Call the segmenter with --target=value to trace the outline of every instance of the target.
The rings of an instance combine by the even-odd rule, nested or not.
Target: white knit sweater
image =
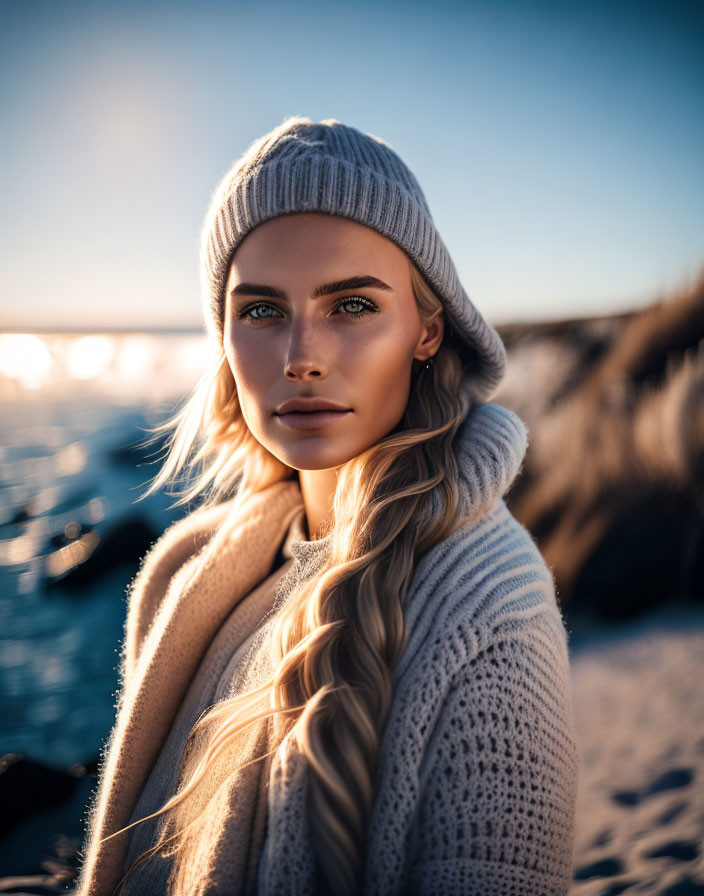
[[[526,429],[518,416],[497,404],[478,405],[462,423],[454,444],[459,468],[463,518],[475,517],[418,561],[407,598],[408,643],[394,674],[394,696],[379,752],[376,794],[368,831],[363,896],[458,894],[466,896],[564,896],[570,887],[579,760],[574,730],[566,630],[556,600],[553,578],[528,531],[511,515],[503,498],[520,467],[526,448]],[[126,824],[201,659],[231,609],[269,573],[279,543],[303,501],[297,483],[288,480],[251,499],[245,520],[230,521],[226,507],[197,513],[165,534],[146,562],[131,592],[123,664],[124,678],[117,721],[110,738],[89,823],[86,854],[77,896],[108,896],[123,871],[127,834],[99,845],[98,838]],[[268,783],[266,836],[258,866],[257,896],[307,896],[316,892],[316,870],[306,822],[303,762],[290,735],[272,759]],[[286,600],[287,588],[314,572],[328,547],[326,540],[292,542],[295,569],[283,579],[279,600]],[[241,882],[229,880],[225,866],[215,868],[208,896],[240,892]]]
[[[515,413],[491,402],[476,408],[462,426],[456,444],[466,506],[489,506],[489,512],[432,549],[417,564],[407,602],[408,646],[394,674],[395,692],[380,750],[377,791],[368,832],[364,896],[395,896],[399,894],[486,896],[564,896],[570,887],[579,760],[574,729],[566,631],[555,596],[554,581],[531,535],[511,514],[502,498],[520,468],[526,446],[526,428]],[[267,838],[259,868],[258,891],[261,896],[314,893],[316,873],[305,821],[301,758],[287,741],[271,771]],[[291,547],[302,563],[321,552],[320,543],[298,542]]]

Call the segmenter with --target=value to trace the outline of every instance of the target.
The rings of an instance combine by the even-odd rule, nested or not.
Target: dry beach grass
[[[581,761],[572,896],[614,896],[621,893],[691,896],[704,894],[704,483],[704,268],[691,286],[640,311],[616,316],[502,328],[509,351],[508,375],[494,400],[518,411],[528,425],[529,447],[523,472],[507,499],[514,515],[530,529],[553,572],[569,633],[574,707]]]

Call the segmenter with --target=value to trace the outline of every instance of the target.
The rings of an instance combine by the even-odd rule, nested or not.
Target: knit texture
[[[406,649],[394,673],[394,695],[379,754],[377,789],[368,831],[363,893],[368,894],[470,894],[486,896],[567,894],[571,878],[575,810],[579,765],[573,720],[566,632],[556,599],[553,580],[530,534],[510,513],[502,497],[520,469],[526,446],[526,427],[514,413],[493,403],[477,406],[463,422],[455,442],[465,508],[490,507],[423,556],[415,568],[406,608],[409,636]],[[266,555],[259,568],[266,576],[286,527],[302,504],[299,484],[286,480],[255,497],[245,522],[233,528],[225,517],[198,556],[198,591],[190,586],[195,569],[172,588],[179,575],[163,554],[184,555],[183,540],[199,550],[186,519],[156,547],[145,565],[171,571],[161,607],[135,583],[126,627],[127,651],[137,662],[126,670],[126,700],[121,704],[100,783],[79,894],[108,894],[119,878],[125,853],[119,837],[97,848],[94,831],[109,831],[126,822],[183,695],[165,670],[185,655],[195,654],[193,626],[208,605],[220,606],[221,621],[255,584],[257,549]],[[305,768],[290,734],[272,760],[269,777],[266,838],[258,867],[257,894],[314,894],[317,875],[305,812]],[[322,560],[328,539],[291,545],[307,574]],[[194,614],[173,622],[176,641],[169,640],[176,607],[189,601]],[[161,677],[148,674],[160,655],[159,646],[167,645]],[[141,651],[130,644],[136,634],[132,620],[143,620]],[[140,610],[141,598],[156,611],[151,625]],[[204,653],[217,628],[203,641],[204,631],[194,636]],[[207,893],[230,893],[232,882],[223,882]],[[159,683],[166,689],[157,700],[152,699]],[[188,661],[186,672],[192,673],[198,662]],[[144,569],[142,581],[154,581]],[[155,715],[143,712],[148,702]]]
[[[430,550],[417,565],[407,600],[408,645],[394,673],[394,698],[379,752],[378,787],[367,837],[364,893],[371,896],[463,894],[479,896],[565,896],[571,882],[579,761],[574,729],[566,632],[556,599],[553,578],[529,533],[510,513],[502,497],[519,470],[526,446],[525,426],[513,412],[492,403],[476,408],[460,430],[456,448],[466,507],[492,504],[490,512]],[[304,767],[291,739],[283,744],[281,761],[271,772],[267,842],[259,871],[259,894],[314,894],[317,878],[305,817]]]
[[[221,345],[224,319],[225,289],[231,257],[246,235],[259,224],[276,216],[298,212],[321,212],[347,218],[374,229],[396,243],[411,258],[443,303],[450,330],[454,330],[458,338],[446,337],[467,364],[481,401],[489,398],[505,372],[506,350],[497,332],[487,322],[460,283],[454,263],[434,223],[428,204],[417,179],[399,156],[383,139],[329,118],[316,123],[304,116],[290,116],[272,131],[253,142],[247,151],[232,165],[215,190],[202,227],[200,255],[201,281],[205,318],[211,333]]]
[[[83,861],[74,893],[95,896],[109,896],[122,875],[129,832],[124,832],[103,843],[99,842],[128,824],[132,812],[202,658],[229,614],[269,574],[285,532],[303,503],[297,482],[283,481],[250,498],[233,515],[229,502],[218,507],[198,510],[171,526],[145,557],[130,591],[120,662],[116,720],[100,756],[97,787],[87,811]]]
[[[214,638],[200,664],[130,819],[132,824],[159,810],[177,791],[178,775],[187,738],[196,721],[209,707],[242,691],[255,653],[261,641],[260,633],[271,618],[275,597],[285,597],[279,583],[288,572],[288,593],[292,592],[300,580],[297,570],[302,567],[294,558],[291,548],[292,543],[306,538],[304,511],[303,507],[293,520],[270,575],[235,607]],[[237,816],[231,823],[225,818],[221,827],[211,838],[212,852],[201,857],[204,865],[212,866],[212,883],[222,888],[226,886],[229,896],[252,891],[265,834],[269,762],[262,762],[245,769],[236,782],[238,807]],[[136,867],[127,880],[122,896],[139,896],[146,893],[167,893],[173,858],[158,853]],[[164,821],[164,815],[138,823],[130,832],[124,872],[128,871],[134,860],[155,843]],[[218,842],[223,842],[226,847],[217,854]]]

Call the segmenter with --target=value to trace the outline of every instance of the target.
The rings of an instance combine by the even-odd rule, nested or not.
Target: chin
[[[325,470],[341,466],[355,457],[359,453],[341,452],[300,450],[302,451],[272,452],[280,461],[295,470],[300,471]]]

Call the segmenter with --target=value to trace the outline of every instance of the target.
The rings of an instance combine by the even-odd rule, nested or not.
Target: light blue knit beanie
[[[374,229],[395,242],[410,257],[444,306],[447,338],[458,349],[474,380],[475,395],[486,401],[505,374],[506,350],[497,332],[486,321],[462,287],[448,251],[434,225],[427,202],[417,180],[395,151],[383,140],[329,118],[316,123],[303,116],[289,116],[272,131],[253,142],[222,179],[214,192],[201,232],[201,281],[205,316],[210,333],[221,341],[224,323],[225,289],[232,255],[244,237],[260,223],[283,214],[316,211],[348,218]]]

